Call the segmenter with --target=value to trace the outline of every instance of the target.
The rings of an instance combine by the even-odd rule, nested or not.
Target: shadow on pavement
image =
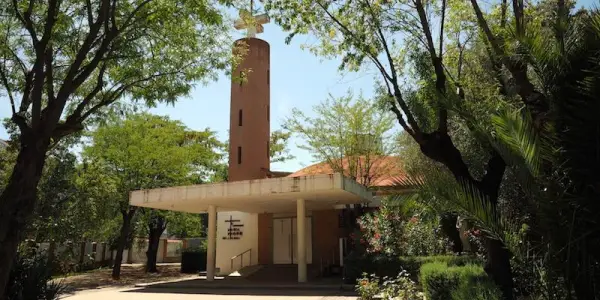
[[[357,296],[356,292],[345,290],[317,289],[313,290],[305,289],[294,289],[272,288],[267,289],[263,288],[258,289],[252,288],[233,288],[229,289],[223,288],[159,288],[146,287],[148,288],[135,288],[130,290],[122,291],[125,293],[131,293],[182,294],[195,294],[218,295],[260,296],[323,296]]]

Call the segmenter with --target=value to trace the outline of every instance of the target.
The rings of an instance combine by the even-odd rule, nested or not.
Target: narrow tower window
[[[241,164],[242,162],[242,147],[240,146],[238,146],[237,156],[238,164]]]
[[[267,157],[270,158],[270,144],[271,143],[267,142]]]
[[[238,126],[242,126],[243,122],[243,113],[241,108],[239,111]]]
[[[270,105],[267,105],[267,121],[270,122]]]
[[[268,69],[267,72],[267,84],[270,85],[270,69]]]

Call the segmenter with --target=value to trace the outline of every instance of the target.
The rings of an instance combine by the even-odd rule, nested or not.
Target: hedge
[[[424,292],[428,300],[462,300],[466,299],[473,300],[498,300],[502,299],[500,290],[487,275],[484,271],[481,265],[473,264],[469,263],[461,266],[454,265],[450,265],[446,262],[440,261],[436,261],[424,264],[420,269],[419,278]]]
[[[181,263],[181,273],[197,273],[201,271],[206,271],[207,261],[206,252],[202,250],[198,249],[190,249],[182,252]]]
[[[419,271],[422,265],[431,262],[441,262],[451,266],[462,266],[468,264],[481,264],[481,261],[476,258],[469,256],[455,256],[451,255],[445,256],[416,256],[396,257],[381,255],[350,255],[344,259],[344,279],[345,283],[352,284],[356,283],[356,279],[360,278],[363,272],[370,274],[374,274],[380,277],[395,277],[403,270],[407,271],[415,281],[418,279]]]

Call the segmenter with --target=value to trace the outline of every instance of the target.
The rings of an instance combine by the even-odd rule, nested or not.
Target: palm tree
[[[475,124],[469,124],[477,136],[499,153],[514,175],[517,185],[502,188],[519,189],[525,195],[531,210],[532,218],[527,224],[531,234],[525,238],[539,257],[544,257],[547,270],[557,281],[564,283],[567,299],[600,299],[600,116],[600,13],[596,10],[570,14],[560,0],[549,22],[545,20],[537,23],[531,20],[526,31],[522,28],[513,34],[512,44],[504,45],[503,49],[512,49],[510,53],[492,53],[491,59],[509,59],[508,65],[525,67],[536,94],[528,95],[530,102],[524,101],[517,106],[509,105],[492,117],[492,132]],[[430,170],[396,183],[400,185],[418,186],[417,196],[440,209],[456,212],[472,221],[474,225],[484,230],[489,238],[500,240],[518,259],[522,249],[515,240],[522,225],[510,220],[470,182],[457,180],[446,170]],[[511,84],[519,84],[513,73]],[[469,118],[462,113],[463,121],[470,122]],[[546,106],[548,110],[541,112],[539,106]],[[487,26],[480,17],[480,26]],[[556,299],[556,294],[546,296]]]

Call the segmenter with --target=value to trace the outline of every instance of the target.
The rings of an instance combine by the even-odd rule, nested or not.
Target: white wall
[[[240,258],[234,259],[234,270],[231,270],[231,257],[237,255],[246,250],[251,249],[252,260],[251,264],[248,263],[250,258],[249,253],[244,254],[244,266],[253,265],[258,264],[258,214],[252,214],[241,212],[233,211],[231,212],[219,212],[217,216],[216,266],[219,270],[220,274],[228,274],[238,269],[240,265]],[[241,220],[235,224],[244,224],[240,231],[244,232],[238,240],[227,240],[222,238],[227,236],[230,223],[224,222],[230,219],[230,215],[235,220]]]

